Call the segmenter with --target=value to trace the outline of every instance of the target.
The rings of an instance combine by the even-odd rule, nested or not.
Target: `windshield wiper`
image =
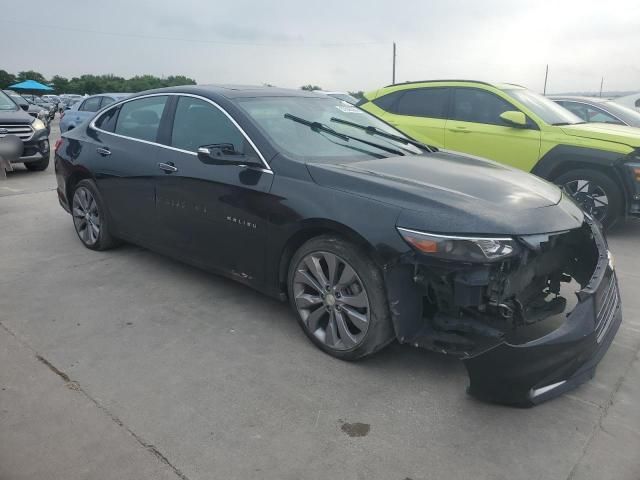
[[[319,122],[310,121],[285,112],[284,117],[293,121],[310,127],[312,131],[319,133],[322,132],[335,136],[345,141],[354,140],[390,153],[397,155],[406,155],[402,151],[373,142],[341,133]]]
[[[550,125],[555,126],[561,126],[576,125],[585,124],[588,122],[582,121],[580,122],[572,122],[574,123],[568,122],[561,122],[553,123]]]
[[[431,147],[423,143],[407,138],[402,137],[397,135],[385,132],[373,126],[369,126],[363,125],[346,120],[335,117],[329,119],[334,122],[343,124],[361,129],[372,135],[376,135],[406,144],[411,145],[430,152],[434,151]]]

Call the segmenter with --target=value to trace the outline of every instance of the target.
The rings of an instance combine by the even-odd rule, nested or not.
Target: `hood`
[[[0,111],[0,124],[31,124],[33,121],[33,117],[26,112],[21,109],[17,110],[11,111]]]
[[[602,123],[584,123],[586,124],[569,125],[560,127],[565,134],[578,137],[606,141],[620,143],[632,147],[640,147],[640,129],[628,126]]]
[[[400,226],[442,233],[525,234],[552,232],[580,226],[583,220],[580,211],[570,200],[563,199],[563,194],[557,187],[530,174],[479,158],[439,151],[433,154],[375,159],[342,164],[330,164],[312,163],[307,166],[315,183],[397,206],[408,212],[400,217],[414,219]],[[568,209],[569,215],[555,218],[553,213],[557,208]]]

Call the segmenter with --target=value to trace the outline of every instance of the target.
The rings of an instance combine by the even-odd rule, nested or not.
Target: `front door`
[[[471,154],[494,160],[529,172],[537,162],[539,157],[541,136],[537,125],[529,119],[529,125],[523,129],[510,126],[499,117],[503,112],[519,110],[514,106],[495,94],[484,90],[473,88],[455,88],[453,93],[452,106],[449,119],[446,124],[445,133],[445,149]]]
[[[168,144],[173,148],[164,150],[161,162],[172,167],[156,180],[157,215],[162,242],[182,257],[205,267],[226,271],[245,283],[259,284],[264,281],[264,267],[268,220],[267,215],[270,197],[269,192],[273,178],[271,171],[263,168],[231,165],[213,165],[202,162],[196,154],[198,147],[216,144],[231,144],[236,152],[244,153],[260,162],[258,155],[228,115],[219,107],[204,99],[188,96],[179,96],[175,108],[174,121]]]

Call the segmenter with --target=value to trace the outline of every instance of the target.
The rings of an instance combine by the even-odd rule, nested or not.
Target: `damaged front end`
[[[591,378],[598,362],[610,344],[621,321],[621,310],[617,282],[606,243],[600,230],[591,219],[587,218],[580,228],[548,234],[495,238],[474,238],[437,235],[402,228],[398,231],[413,248],[412,252],[402,256],[396,264],[386,269],[386,281],[396,334],[401,342],[456,356],[463,360],[470,377],[469,393],[485,400],[514,405],[533,405],[555,396]]]

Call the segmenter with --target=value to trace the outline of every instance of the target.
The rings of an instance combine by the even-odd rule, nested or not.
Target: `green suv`
[[[607,227],[626,216],[640,216],[640,129],[618,125],[586,123],[572,113],[548,99],[520,86],[508,84],[492,84],[476,81],[443,80],[414,82],[391,85],[366,94],[358,105],[417,140],[443,149],[462,152],[491,159],[535,174],[562,186],[589,212]]]

